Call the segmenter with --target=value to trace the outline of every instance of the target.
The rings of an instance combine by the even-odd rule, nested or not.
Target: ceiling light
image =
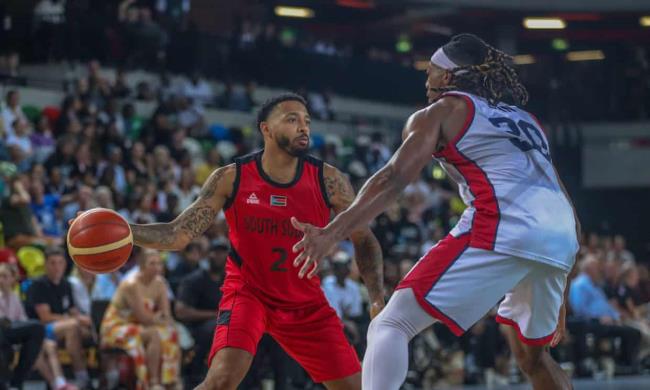
[[[568,61],[586,61],[601,60],[605,59],[604,53],[600,50],[588,50],[584,51],[574,51],[567,53],[566,57]]]
[[[518,65],[523,65],[532,64],[536,62],[536,60],[534,56],[529,54],[519,54],[521,55],[517,55],[513,56],[513,62]]]
[[[523,22],[524,27],[528,29],[563,29],[567,27],[565,21],[559,18],[525,18]]]
[[[275,15],[282,17],[305,18],[313,18],[315,13],[313,9],[302,7],[278,6],[274,8]]]

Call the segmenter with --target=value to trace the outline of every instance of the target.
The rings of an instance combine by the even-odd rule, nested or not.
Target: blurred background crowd
[[[19,387],[24,379],[41,378],[52,388],[124,387],[141,388],[192,386],[202,379],[213,331],[228,248],[227,227],[221,214],[203,236],[176,254],[136,250],[124,268],[112,274],[94,275],[74,267],[63,249],[69,220],[78,212],[99,206],[116,210],[131,223],[169,222],[191,203],[212,171],[261,146],[250,112],[272,91],[291,89],[307,97],[315,122],[311,153],[346,172],[356,188],[386,162],[398,144],[402,120],[354,110],[337,109],[336,99],[371,99],[414,109],[423,105],[424,77],[416,68],[424,53],[445,40],[445,27],[436,25],[435,38],[422,45],[422,36],[382,45],[370,39],[345,39],[327,24],[304,25],[264,16],[259,2],[249,1],[245,12],[228,2],[219,2],[225,14],[238,14],[219,30],[204,29],[205,19],[192,13],[193,7],[206,11],[204,2],[187,0],[103,1],[8,1],[0,5],[0,19],[5,21],[0,37],[0,77],[3,94],[0,128],[0,379],[12,378],[8,386]],[[646,234],[628,224],[624,210],[606,210],[594,200],[634,203],[639,194],[607,191],[600,199],[581,185],[580,166],[579,123],[594,121],[644,121],[650,113],[650,78],[647,47],[633,41],[613,47],[602,61],[578,63],[560,61],[555,53],[539,54],[534,64],[521,64],[519,71],[533,98],[529,108],[548,124],[556,161],[583,218],[584,233],[570,295],[567,338],[553,353],[564,369],[576,376],[607,377],[645,372],[650,366],[650,277]],[[445,173],[432,163],[393,206],[372,224],[382,246],[387,297],[417,260],[449,232],[465,207]],[[492,312],[460,339],[438,324],[413,339],[407,389],[476,383],[505,384],[523,381]],[[323,290],[345,325],[346,333],[362,358],[368,322],[367,295],[354,262],[352,246],[344,241],[320,270]],[[253,368],[241,388],[318,389],[272,339],[263,338]],[[35,89],[54,94],[53,102],[32,98]],[[494,19],[492,10],[479,15],[470,10],[466,18]],[[227,122],[224,115],[235,115],[236,120]]]

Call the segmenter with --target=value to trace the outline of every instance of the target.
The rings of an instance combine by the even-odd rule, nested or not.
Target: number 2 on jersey
[[[283,263],[287,260],[288,255],[287,251],[283,248],[281,248],[277,247],[272,249],[272,253],[274,254],[278,254],[277,259],[272,263],[271,267],[271,271],[278,272],[285,272],[289,269],[282,267]]]
[[[546,159],[550,161],[550,155],[548,146],[543,136],[538,128],[527,121],[521,120],[517,122],[507,117],[494,117],[488,119],[495,127],[500,128],[504,125],[508,126],[506,132],[514,136],[509,140],[512,144],[524,152],[526,152],[532,149],[539,151]],[[523,131],[524,136],[521,135]]]

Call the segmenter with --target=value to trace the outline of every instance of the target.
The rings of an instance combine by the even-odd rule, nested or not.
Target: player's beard
[[[292,140],[289,139],[289,137],[282,135],[278,135],[276,138],[276,142],[279,147],[290,155],[294,157],[301,157],[307,154],[309,147],[309,142],[306,147],[301,147],[292,145]]]

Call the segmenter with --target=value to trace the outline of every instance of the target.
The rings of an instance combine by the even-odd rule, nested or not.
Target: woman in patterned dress
[[[179,384],[179,374],[181,354],[177,334],[171,314],[166,282],[161,275],[163,268],[162,261],[157,251],[147,249],[142,252],[138,261],[140,269],[131,277],[121,282],[107,310],[101,325],[101,343],[103,347],[118,348],[125,350],[134,362],[138,390],[150,389],[157,390],[165,387],[172,388]]]

